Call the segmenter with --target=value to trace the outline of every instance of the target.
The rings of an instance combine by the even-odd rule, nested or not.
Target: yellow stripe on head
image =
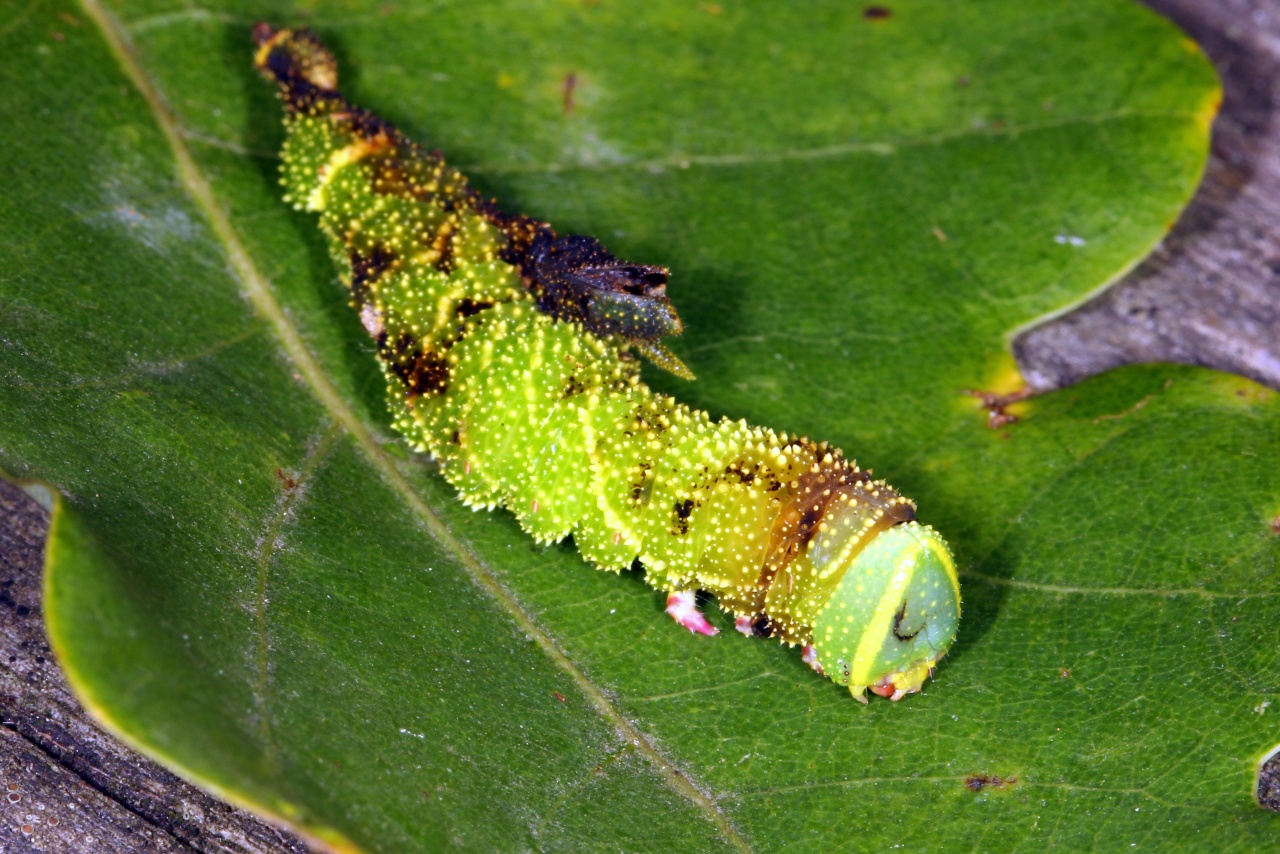
[[[878,677],[870,671],[876,663],[891,625],[898,611],[903,594],[914,574],[917,556],[924,548],[918,541],[912,541],[893,561],[893,573],[889,584],[876,607],[872,619],[860,638],[850,674],[850,685],[865,686],[873,684]]]

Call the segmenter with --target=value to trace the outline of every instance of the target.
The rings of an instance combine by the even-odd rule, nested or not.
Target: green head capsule
[[[880,533],[858,554],[813,624],[813,647],[822,670],[837,683],[847,685],[855,698],[865,701],[865,690],[895,699],[917,691],[955,639],[960,613],[959,581],[950,551],[940,536],[930,528],[911,521]]]

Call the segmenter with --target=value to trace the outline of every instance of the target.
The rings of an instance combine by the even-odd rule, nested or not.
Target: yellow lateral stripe
[[[869,672],[897,609],[897,603],[913,577],[916,564],[916,557],[924,550],[919,542],[913,540],[909,548],[904,550],[895,561],[893,580],[877,605],[872,619],[862,634],[851,666],[850,686],[864,687],[871,684],[872,678]]]
[[[376,144],[366,139],[361,139],[333,152],[326,163],[318,170],[318,183],[308,196],[305,209],[312,211],[324,211],[324,192],[338,172],[346,166],[358,162],[368,155],[385,147],[383,144]]]
[[[935,549],[941,555],[948,576],[952,583],[957,604],[961,601],[960,585],[958,577],[958,572],[956,568],[951,554],[949,549],[944,545],[939,549]]]

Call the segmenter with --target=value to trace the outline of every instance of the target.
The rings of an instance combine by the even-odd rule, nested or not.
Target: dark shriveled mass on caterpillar
[[[803,646],[807,662],[864,701],[866,689],[896,699],[918,690],[955,637],[961,602],[951,553],[934,530],[915,521],[914,504],[827,445],[735,421],[718,420],[651,390],[641,381],[636,353],[687,379],[693,375],[660,341],[683,327],[666,294],[666,268],[620,261],[592,237],[560,236],[544,221],[505,214],[470,188],[461,174],[337,92],[337,63],[313,33],[256,26],[256,67],[277,85],[286,110],[282,174],[288,203],[316,214],[364,327],[376,342],[396,428],[417,448],[437,458],[444,476],[472,508],[507,507],[540,543],[572,536],[583,556],[601,568],[617,571],[641,560],[648,584],[668,594],[668,611],[681,625],[708,635],[716,632],[695,606],[694,591],[710,591],[743,632]]]

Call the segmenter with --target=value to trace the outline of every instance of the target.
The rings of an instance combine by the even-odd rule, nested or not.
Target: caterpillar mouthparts
[[[823,443],[709,415],[647,388],[635,353],[688,380],[694,375],[660,340],[684,328],[666,292],[667,268],[621,261],[591,237],[558,235],[547,222],[508,214],[470,188],[462,174],[338,92],[337,62],[313,32],[257,25],[253,29],[256,68],[276,84],[286,112],[281,181],[294,208],[315,212],[363,327],[375,342],[395,427],[417,450],[431,453],[465,504],[478,508],[507,507],[535,540],[552,543],[571,535],[585,559],[614,572],[641,561],[649,585],[668,594],[668,612],[682,627],[711,636],[717,631],[696,607],[695,590],[706,590],[734,617],[738,631],[804,647],[803,660],[866,703],[866,690],[894,700],[918,690],[956,637],[961,597],[953,558],[940,535],[915,520],[915,504]]]

